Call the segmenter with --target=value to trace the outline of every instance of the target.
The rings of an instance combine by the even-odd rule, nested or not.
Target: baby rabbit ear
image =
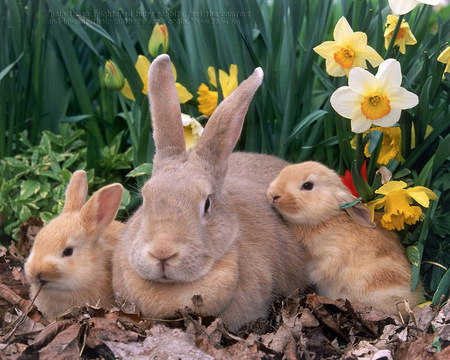
[[[86,172],[82,170],[78,170],[73,173],[66,191],[66,197],[64,206],[62,212],[76,212],[80,211],[84,204],[85,204],[88,190],[88,184]]]
[[[206,124],[203,134],[200,138],[195,151],[198,156],[205,160],[211,165],[217,164],[220,168],[227,165],[227,160],[238,140],[241,133],[244,119],[251,101],[256,91],[261,84],[264,76],[262,68],[257,68],[249,78],[241,83],[233,92],[220,103]]]
[[[153,135],[156,149],[154,163],[158,164],[158,160],[175,158],[181,156],[186,157],[186,152],[184,134],[181,117],[181,113],[178,95],[176,89],[169,56],[163,53],[153,61],[150,67],[148,75],[148,94],[153,125]]]
[[[367,227],[372,228],[376,227],[376,223],[373,222],[372,219],[370,211],[364,204],[359,203],[354,206],[345,209],[345,210],[354,221],[363,226]]]
[[[115,218],[119,209],[123,193],[123,188],[121,184],[115,183],[102,188],[95,193],[91,197],[81,210],[80,217],[84,225],[89,233],[99,234],[105,230],[108,225],[110,225]]]

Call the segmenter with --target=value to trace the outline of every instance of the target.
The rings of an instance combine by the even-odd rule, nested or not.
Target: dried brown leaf
[[[39,351],[39,359],[42,360],[76,359],[79,358],[81,350],[80,337],[82,333],[87,329],[87,325],[83,325],[78,323],[75,323],[61,332],[47,345]]]

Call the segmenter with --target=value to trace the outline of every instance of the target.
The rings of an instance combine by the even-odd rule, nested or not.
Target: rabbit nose
[[[273,193],[269,193],[269,201],[270,199],[272,203],[276,203],[274,202],[282,196],[280,196],[275,194],[275,196]]]
[[[149,252],[149,255],[154,258],[158,260],[162,263],[164,263],[175,256],[176,256],[176,253],[172,254],[167,254],[163,252],[153,252],[155,253]]]
[[[39,281],[41,285],[44,285],[49,281],[42,279],[42,274],[43,273],[39,272],[36,277],[37,277],[37,278]]]

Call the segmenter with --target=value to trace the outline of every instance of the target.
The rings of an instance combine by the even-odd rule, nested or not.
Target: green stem
[[[388,59],[390,56],[396,39],[399,32],[402,21],[403,21],[404,15],[400,15],[399,17],[395,28],[390,42],[385,56],[385,59]]]
[[[357,135],[356,133],[356,161],[358,169],[361,170],[361,168],[364,162],[364,156],[363,139],[363,135],[362,133],[358,133]]]
[[[134,149],[134,151],[137,151],[139,142],[136,132],[130,118],[128,110],[123,98],[123,96],[119,94],[119,100],[122,108],[124,112],[125,117],[130,133],[132,145]]]
[[[34,145],[37,140],[38,136],[40,120],[42,101],[42,94],[40,81],[41,67],[41,60],[42,43],[44,20],[44,0],[39,1],[38,23],[36,35],[36,44],[35,49],[33,69],[32,78],[32,83],[35,100],[34,102],[34,106],[33,120],[31,128],[31,134],[30,139]]]

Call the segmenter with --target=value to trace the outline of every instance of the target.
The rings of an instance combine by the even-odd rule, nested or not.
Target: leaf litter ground
[[[450,306],[438,307],[426,306],[414,309],[407,324],[398,317],[372,311],[366,306],[342,300],[333,300],[314,294],[293,294],[287,298],[274,301],[270,318],[257,320],[244,326],[237,334],[229,331],[220,318],[195,316],[195,306],[201,306],[201,296],[193,298],[192,309],[180,309],[178,318],[169,320],[147,319],[137,312],[132,304],[125,303],[109,311],[91,305],[70,309],[56,321],[51,323],[40,315],[28,295],[28,287],[23,270],[24,256],[29,252],[30,244],[41,224],[29,223],[21,227],[18,250],[14,243],[8,248],[0,247],[0,359],[115,359],[320,359],[408,359],[450,359]]]

